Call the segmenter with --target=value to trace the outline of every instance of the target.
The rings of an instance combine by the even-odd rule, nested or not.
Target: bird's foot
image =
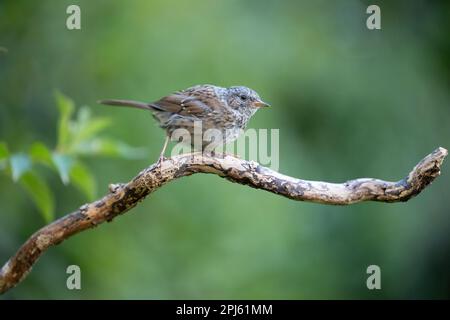
[[[160,156],[157,161],[155,165],[156,167],[160,167],[162,166],[162,162],[168,159],[165,156],[161,155]]]
[[[211,157],[216,157],[217,153],[213,150],[202,150],[201,153],[202,156]]]

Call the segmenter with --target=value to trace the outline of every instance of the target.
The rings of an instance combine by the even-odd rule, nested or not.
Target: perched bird
[[[156,101],[149,103],[127,100],[104,100],[98,101],[102,104],[116,106],[125,106],[148,110],[152,112],[153,116],[159,123],[161,128],[165,129],[167,134],[164,145],[159,158],[159,163],[164,157],[164,153],[169,140],[177,129],[185,129],[193,137],[189,141],[194,148],[195,135],[201,134],[201,148],[213,149],[223,143],[234,141],[246,126],[249,120],[260,107],[266,107],[270,105],[265,103],[255,91],[243,86],[236,86],[225,88],[212,85],[197,85],[184,90],[175,92]],[[204,133],[209,129],[220,130],[223,134],[221,141],[217,141],[211,146],[212,141],[205,138]],[[201,131],[193,129],[201,123]]]

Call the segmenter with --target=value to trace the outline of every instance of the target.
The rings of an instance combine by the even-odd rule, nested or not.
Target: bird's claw
[[[163,156],[160,156],[157,161],[156,164],[156,166],[161,166],[162,162],[166,160],[167,160],[167,158]]]

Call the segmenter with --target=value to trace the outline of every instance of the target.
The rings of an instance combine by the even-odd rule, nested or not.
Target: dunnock
[[[149,103],[126,100],[103,100],[99,102],[106,105],[135,107],[136,108],[150,110],[162,128],[166,130],[167,135],[158,163],[164,158],[164,154],[168,141],[176,129],[185,129],[194,138],[189,140],[194,148],[195,135],[201,133],[200,141],[202,150],[206,147],[213,149],[222,143],[226,143],[236,140],[241,130],[244,130],[249,120],[260,107],[268,107],[269,105],[263,101],[255,91],[249,88],[242,86],[234,86],[229,88],[225,88],[212,85],[197,85],[181,91],[174,92],[173,94],[166,96],[155,102]],[[212,142],[211,140],[205,139],[204,133],[209,129],[214,129],[219,130],[224,133],[221,140]],[[194,126],[201,123],[201,131],[194,130]]]

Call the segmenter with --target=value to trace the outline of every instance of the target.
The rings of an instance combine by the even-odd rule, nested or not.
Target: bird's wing
[[[200,116],[205,115],[213,111],[215,108],[220,107],[220,100],[212,86],[195,86],[182,91],[178,91],[155,102],[150,104],[154,108],[158,110],[177,114],[185,116]]]

